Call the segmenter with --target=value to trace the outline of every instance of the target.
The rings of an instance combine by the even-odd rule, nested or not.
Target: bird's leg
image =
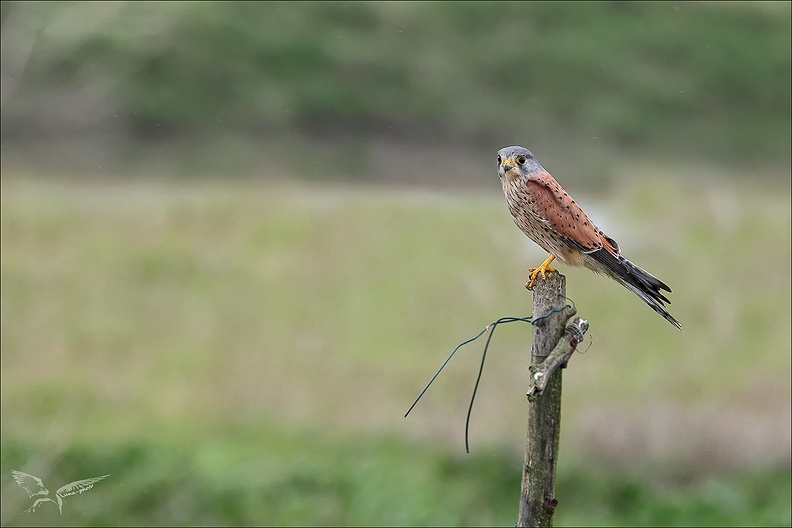
[[[542,278],[545,278],[545,272],[552,272],[557,271],[553,268],[548,267],[556,257],[550,253],[543,263],[537,268],[529,268],[529,279],[524,286],[528,289],[532,289],[535,284],[537,276],[541,274]]]

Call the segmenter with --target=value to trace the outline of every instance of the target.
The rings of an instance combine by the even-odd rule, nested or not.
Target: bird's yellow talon
[[[526,282],[525,287],[526,289],[530,289],[534,287],[537,278],[540,273],[542,278],[546,278],[546,272],[554,272],[557,270],[549,266],[555,258],[551,253],[540,266],[536,268],[529,268],[529,280]]]

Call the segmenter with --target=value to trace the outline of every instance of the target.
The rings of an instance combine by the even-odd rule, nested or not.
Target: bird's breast
[[[537,197],[530,190],[529,186],[521,185],[519,181],[504,183],[503,188],[508,208],[515,223],[523,232],[527,236],[546,251],[560,257],[561,253],[565,253],[566,247],[563,240],[553,230],[548,219],[543,214],[541,209],[537,207]]]

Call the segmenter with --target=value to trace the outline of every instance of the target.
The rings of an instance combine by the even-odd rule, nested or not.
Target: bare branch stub
[[[531,373],[531,379],[526,395],[530,401],[534,401],[545,388],[553,373],[558,368],[565,368],[569,359],[575,351],[577,346],[583,339],[589,325],[587,320],[577,317],[571,324],[566,327],[564,334],[556,346],[543,362],[538,364],[532,364],[529,369]]]

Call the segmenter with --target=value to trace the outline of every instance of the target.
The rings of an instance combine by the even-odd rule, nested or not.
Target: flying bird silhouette
[[[599,229],[595,225],[575,201],[537,160],[529,150],[521,146],[512,146],[498,150],[498,171],[508,208],[516,225],[531,239],[550,254],[538,268],[531,268],[526,288],[532,288],[539,273],[544,278],[546,271],[556,271],[548,266],[557,258],[568,265],[585,267],[608,276],[636,294],[655,311],[676,327],[682,330],[682,324],[666,311],[663,303],[671,302],[662,292],[672,292],[666,284],[622,256],[618,244]]]
[[[57,490],[55,495],[58,502],[48,497],[50,492],[43,484],[41,479],[32,475],[20,471],[12,470],[11,472],[16,483],[24,489],[31,498],[40,496],[26,512],[34,512],[42,503],[49,501],[57,505],[62,516],[62,510],[63,498],[73,495],[82,493],[92,488],[94,484],[106,478],[111,475],[106,475],[75,481],[65,485]]]

